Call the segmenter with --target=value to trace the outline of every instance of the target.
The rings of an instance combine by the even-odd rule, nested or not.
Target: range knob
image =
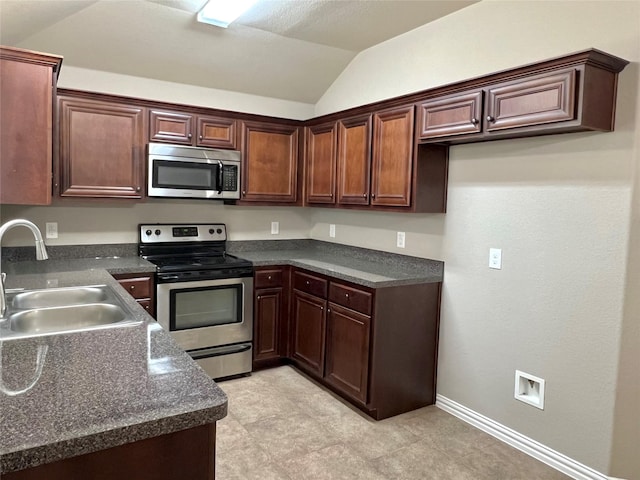
[[[159,236],[161,234],[161,230],[160,229],[156,229],[154,233]]]
[[[148,236],[150,236],[152,233],[153,232],[149,229],[145,231],[145,234]]]
[[[223,229],[219,228],[215,231],[219,234],[222,234],[222,230]]]
[[[209,230],[209,234],[214,234],[214,232],[215,232],[213,228],[210,228]]]

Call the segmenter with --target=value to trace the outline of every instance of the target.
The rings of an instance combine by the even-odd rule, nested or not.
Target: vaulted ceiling
[[[476,0],[262,0],[225,30],[196,22],[196,13],[206,0],[0,0],[0,44],[63,55],[65,65],[298,101],[308,103],[315,103],[357,54],[367,48],[473,4]]]

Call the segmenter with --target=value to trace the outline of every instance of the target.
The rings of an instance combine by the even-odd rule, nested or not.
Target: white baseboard
[[[448,398],[438,394],[436,398],[436,406],[449,413],[495,437],[513,447],[529,455],[576,480],[617,480],[603,474],[564,455],[528,437],[466,407]]]

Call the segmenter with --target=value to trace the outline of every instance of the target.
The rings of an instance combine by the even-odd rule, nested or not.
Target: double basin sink
[[[141,323],[123,303],[109,286],[105,285],[87,286],[33,290],[7,294],[7,310],[4,318],[0,323],[0,337],[26,337],[62,333],[66,333],[137,324]]]

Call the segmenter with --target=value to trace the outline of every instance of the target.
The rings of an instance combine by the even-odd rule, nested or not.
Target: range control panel
[[[221,241],[226,241],[227,237],[225,224],[139,224],[140,244],[159,243],[192,242]]]

